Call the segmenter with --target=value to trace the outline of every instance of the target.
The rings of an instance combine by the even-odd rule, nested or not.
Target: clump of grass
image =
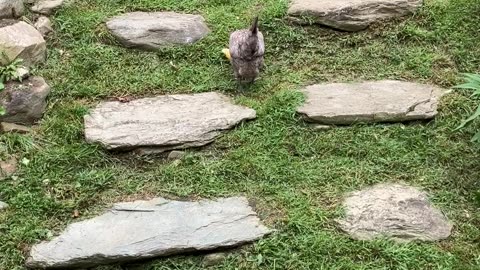
[[[21,65],[22,61],[21,59],[17,59],[5,66],[0,66],[0,92],[5,89],[5,87],[4,83],[11,80],[16,79],[21,80],[22,78],[18,76],[16,72],[18,67]],[[0,116],[5,115],[6,112],[4,107],[0,105]]]
[[[463,89],[474,90],[470,97],[476,97],[480,96],[480,75],[478,74],[466,74],[464,75],[465,77],[466,83],[456,86],[455,88],[459,89]],[[480,104],[479,104],[475,112],[468,118],[464,121],[462,122],[460,126],[458,126],[456,130],[462,129],[463,128],[479,117],[480,117]],[[476,142],[480,141],[480,131],[478,131],[472,138],[472,142]]]

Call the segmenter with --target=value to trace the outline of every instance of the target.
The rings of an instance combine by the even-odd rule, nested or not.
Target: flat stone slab
[[[177,45],[192,44],[198,41],[207,35],[210,31],[204,21],[204,17],[197,15],[183,14],[172,12],[133,12],[115,17],[109,20],[106,24],[108,29],[123,46],[147,50],[155,50],[164,47]]]
[[[437,87],[429,85],[407,82],[386,80],[379,81],[356,83],[342,83],[320,84],[308,86],[302,91],[306,97],[306,101],[304,105],[298,108],[297,112],[305,116],[307,121],[329,124],[347,125],[359,122],[397,122],[432,119],[437,115],[437,108],[439,100],[444,91]]]
[[[341,229],[350,234],[352,238],[360,240],[371,240],[378,237],[386,237],[398,242],[407,242],[415,240],[426,241],[434,241],[444,239],[450,236],[452,226],[440,210],[433,207],[429,201],[425,193],[415,188],[400,184],[379,184],[361,191],[351,193],[346,199],[343,204],[346,211],[346,215],[344,219],[338,221]]]
[[[127,103],[115,102],[108,102],[101,104],[85,117],[85,135],[88,142],[102,144],[106,149],[131,150],[139,148],[146,148],[153,149],[157,152],[203,146],[212,142],[226,130],[230,129],[242,122],[256,117],[256,112],[252,109],[232,104],[230,98],[218,93],[210,92],[208,93],[177,95],[168,95],[131,101]]]
[[[365,29],[374,22],[403,16],[414,13],[423,4],[423,0],[293,0],[288,11],[288,15],[295,21],[306,24],[312,22],[321,24],[344,31],[357,31]]]
[[[23,59],[23,63],[22,64],[28,67],[39,62],[43,62],[46,57],[46,43],[41,33],[32,26],[23,21],[3,20],[0,23],[0,52],[3,52],[0,56],[0,65],[6,65],[18,58]]]
[[[33,246],[26,265],[33,268],[59,268],[88,267],[103,264],[132,261],[187,252],[211,250],[221,247],[231,247],[254,241],[269,233],[269,229],[262,225],[257,215],[248,204],[247,198],[241,197],[232,197],[214,201],[206,200],[195,202],[174,201],[158,198],[148,201],[139,201],[116,204],[109,212],[95,218],[72,224],[59,236],[48,242],[44,242]]]

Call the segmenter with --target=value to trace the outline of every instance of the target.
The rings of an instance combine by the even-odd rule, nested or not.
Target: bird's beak
[[[225,55],[228,60],[231,60],[231,57],[229,49],[225,49],[227,48],[223,49],[222,51]]]

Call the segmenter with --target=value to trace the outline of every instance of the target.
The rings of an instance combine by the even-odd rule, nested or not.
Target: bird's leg
[[[237,92],[244,92],[245,90],[245,86],[242,82],[238,81],[237,82]]]

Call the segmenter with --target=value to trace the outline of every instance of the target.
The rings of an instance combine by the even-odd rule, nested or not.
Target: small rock
[[[155,50],[162,47],[194,43],[206,36],[210,31],[204,22],[203,17],[196,15],[175,13],[173,12],[132,12],[110,19],[107,23],[107,27],[122,45],[126,47],[132,47],[147,50]]]
[[[204,200],[195,202],[166,200],[162,198],[156,198],[149,201],[140,201],[119,203],[102,215],[69,225],[64,232],[50,241],[43,242],[33,246],[29,257],[26,263],[29,268],[85,268],[103,264],[133,261],[196,251],[205,251],[241,245],[259,239],[271,231],[263,225],[244,197],[232,197],[218,200]]]
[[[366,28],[373,23],[382,20],[403,16],[414,13],[422,4],[424,0],[293,0],[287,13],[293,21],[305,24],[311,22],[322,24],[334,28],[346,31],[358,31]]]
[[[357,83],[341,83],[319,84],[306,87],[303,91],[306,97],[306,103],[296,111],[305,116],[306,120],[322,124],[345,125],[361,122],[397,122],[432,119],[437,115],[437,106],[444,90],[434,86],[408,82],[386,80],[384,81],[377,81]]]
[[[63,0],[37,0],[31,8],[32,11],[36,13],[45,14],[43,15],[48,15],[52,14],[54,10],[58,8],[63,4]]]
[[[181,163],[181,160],[175,160],[170,164],[173,165],[174,167],[178,167]]]
[[[52,24],[49,18],[44,16],[42,16],[38,18],[34,25],[35,27],[44,37],[53,31]]]
[[[50,91],[50,88],[43,78],[39,77],[31,77],[21,82],[16,82],[12,81],[5,84],[5,89],[0,92],[0,103],[6,110],[6,114],[0,117],[0,121],[4,122],[21,124],[26,125],[31,125],[42,117],[47,105],[46,98]]]
[[[167,159],[170,160],[179,160],[183,158],[185,156],[185,152],[181,151],[172,151],[168,154]]]
[[[41,33],[32,26],[23,21],[3,20],[0,23],[0,52],[4,53],[0,57],[0,65],[7,65],[16,59],[23,59],[22,65],[29,67],[34,64],[45,61],[46,55],[46,43]]]
[[[141,156],[145,156],[159,154],[166,152],[162,149],[158,150],[156,148],[146,147],[141,147],[134,149],[132,152],[136,154],[137,155]]]
[[[27,78],[28,78],[30,72],[28,68],[21,66],[17,68],[15,72],[15,78],[20,79],[18,80],[23,80]]]
[[[11,132],[18,133],[27,133],[31,132],[31,128],[25,126],[12,123],[1,122],[0,125],[0,131],[4,132],[5,133]]]
[[[212,142],[225,131],[234,127],[242,122],[256,117],[256,113],[253,109],[233,104],[230,98],[215,92],[181,95],[167,95],[150,98],[146,98],[135,100],[125,103],[114,101],[102,103],[85,116],[85,136],[87,141],[91,143],[99,143],[107,149],[128,151],[140,148],[142,152],[151,153],[159,153],[179,149],[204,146]]]
[[[8,204],[1,201],[0,202],[0,211],[7,209],[9,206]]]
[[[204,256],[203,261],[203,265],[207,267],[218,265],[222,263],[226,259],[227,255],[226,253],[214,253]]]
[[[328,125],[312,125],[311,128],[315,130],[320,131],[328,130],[332,129],[332,126]]]
[[[16,158],[12,157],[9,159],[4,161],[0,161],[0,178],[9,177],[13,175],[17,170],[17,168],[18,162]]]
[[[395,241],[400,242],[407,242],[415,240],[426,241],[434,241],[444,239],[450,236],[452,226],[440,210],[433,207],[429,201],[425,193],[418,190],[412,187],[400,184],[380,184],[361,191],[355,192],[349,195],[343,203],[346,213],[345,219],[337,220],[340,225],[341,229],[350,234],[354,239],[363,240],[371,240],[381,236],[390,238]]]
[[[23,0],[0,0],[0,19],[4,19],[17,18],[23,15],[24,11],[24,7]]]

